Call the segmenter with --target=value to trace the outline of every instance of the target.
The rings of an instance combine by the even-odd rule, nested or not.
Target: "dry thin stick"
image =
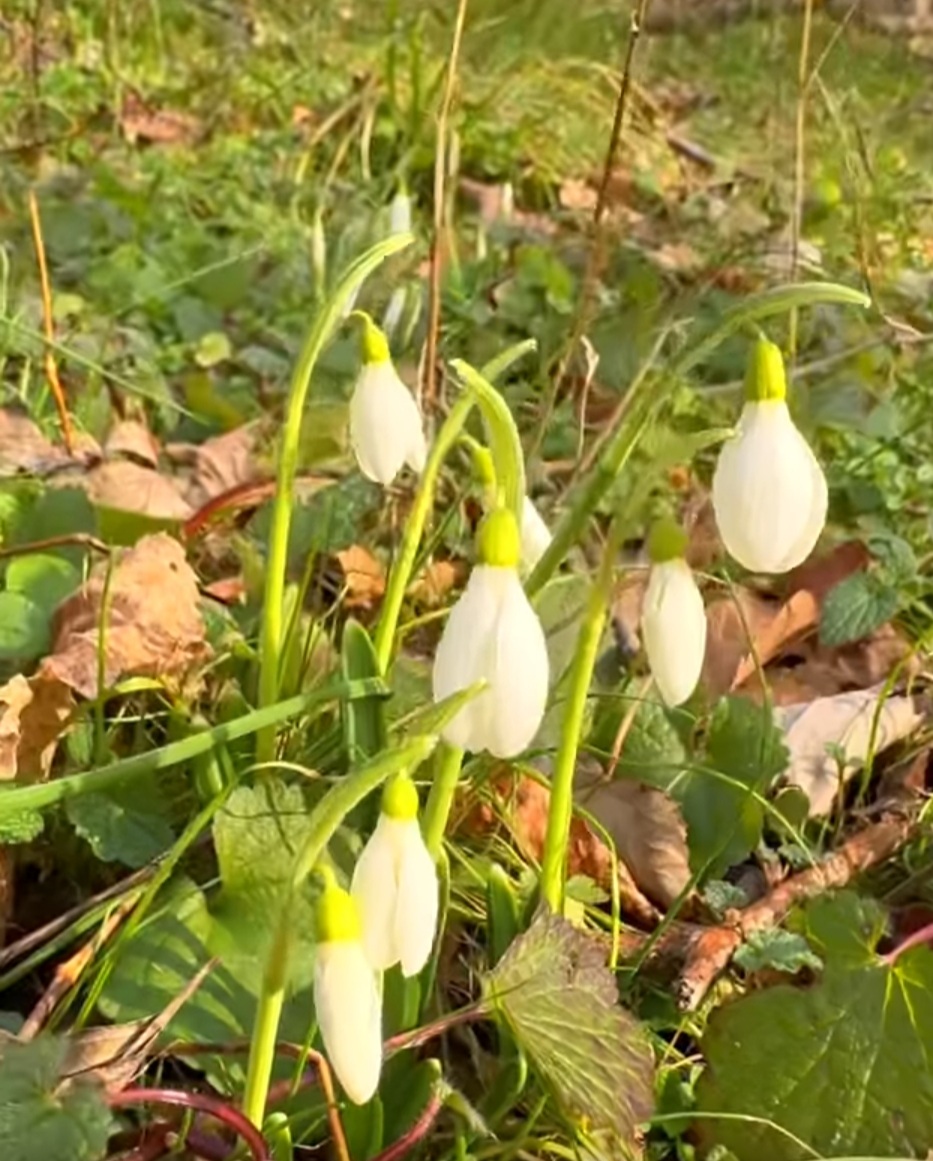
[[[0,560],[54,549],[59,547],[73,545],[86,547],[105,555],[109,555],[111,551],[110,547],[106,543],[90,534],[82,533],[72,533],[59,535],[20,545],[11,546],[0,549]]]
[[[781,923],[793,906],[828,891],[844,887],[856,876],[893,855],[911,837],[915,820],[905,817],[888,817],[854,835],[824,861],[787,879],[758,902],[733,915],[732,921],[703,931],[692,938],[676,988],[678,1002],[684,1010],[696,1010],[716,978],[725,968],[736,950],[753,932],[771,929]]]
[[[19,1034],[19,1040],[30,1041],[42,1028],[66,993],[79,981],[82,974],[97,952],[111,937],[123,921],[136,905],[138,898],[135,893],[128,898],[122,900],[104,920],[98,932],[76,953],[56,969],[52,982],[26,1019]]]
[[[442,258],[447,229],[447,206],[445,190],[447,169],[447,124],[452,103],[460,50],[468,0],[459,0],[444,92],[437,122],[433,196],[433,235],[430,258],[428,323],[424,358],[422,404],[425,411],[430,411],[435,407],[437,392],[437,352],[440,322],[440,291]]]
[[[794,196],[791,219],[791,239],[789,269],[789,280],[794,281],[798,271],[804,197],[807,100],[810,86],[809,79],[809,64],[813,10],[813,0],[804,0],[803,22],[798,63],[798,86],[795,121]],[[791,361],[795,360],[797,344],[797,311],[795,307],[790,313],[788,339],[789,354]]]
[[[538,449],[548,427],[556,401],[577,347],[589,325],[595,296],[594,291],[603,260],[604,225],[611,179],[616,163],[632,80],[632,72],[636,50],[651,0],[639,0],[637,8],[633,11],[610,137],[593,212],[592,237],[582,282],[580,300],[573,327],[564,352],[553,378],[534,441],[534,450]]]
[[[70,418],[53,351],[53,345],[55,341],[50,286],[37,199],[32,189],[28,196],[30,216],[35,249],[38,263],[43,311],[43,325],[46,342],[44,361],[45,374],[57,406],[64,444],[69,455],[73,455],[74,449],[73,433]]]

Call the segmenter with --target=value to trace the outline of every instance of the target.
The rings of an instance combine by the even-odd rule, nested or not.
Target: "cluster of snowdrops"
[[[327,871],[317,910],[317,951],[314,987],[316,1011],[327,1057],[350,1100],[365,1104],[377,1090],[382,1063],[382,973],[397,964],[406,978],[418,974],[429,959],[436,933],[439,887],[434,861],[421,837],[418,790],[405,772],[385,785],[379,820],[356,865],[349,893]],[[548,548],[549,530],[529,499],[524,497],[521,525],[488,487],[488,510],[477,534],[477,558],[464,591],[450,611],[433,663],[433,695],[436,702],[479,685],[482,690],[459,709],[441,732],[447,744],[508,759],[528,748],[542,722],[548,694],[548,655],[543,628],[524,591],[521,577]],[[720,534],[727,551],[749,571],[780,574],[808,557],[823,527],[828,506],[824,472],[788,412],[783,359],[777,346],[761,338],[750,353],[745,404],[732,436],[721,446],[711,495]],[[704,655],[707,624],[700,590],[684,557],[686,535],[672,520],[663,520],[648,535],[650,574],[643,602],[641,629],[650,671],[661,697],[671,707],[687,701],[698,683]],[[417,474],[424,468],[427,448],[422,417],[414,397],[394,369],[385,335],[364,315],[363,363],[350,404],[350,436],[359,469],[384,487],[407,465]],[[489,452],[469,439],[478,470],[489,484]]]

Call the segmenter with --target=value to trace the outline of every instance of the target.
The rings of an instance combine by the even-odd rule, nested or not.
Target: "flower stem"
[[[422,831],[427,849],[436,861],[440,853],[460,774],[464,754],[463,750],[442,742],[436,752],[436,769],[422,819]]]
[[[291,516],[294,505],[294,485],[299,460],[301,429],[305,403],[312,375],[321,351],[339,324],[353,293],[382,260],[408,244],[412,239],[410,234],[393,235],[371,249],[349,267],[334,292],[317,317],[305,340],[289,386],[284,427],[279,451],[276,487],[268,545],[260,643],[259,707],[274,704],[278,697],[283,639],[283,602],[285,589]],[[259,763],[274,759],[276,730],[270,726],[260,731],[257,737],[256,759]]]
[[[291,884],[283,904],[263,977],[256,1018],[253,1025],[243,1105],[245,1114],[254,1125],[261,1126],[267,1101],[288,974],[288,963],[292,942],[293,904],[296,896],[346,816],[369,794],[394,774],[402,770],[412,770],[428,757],[438,742],[433,735],[418,736],[406,744],[374,758],[335,784],[316,805],[310,816],[308,835],[295,863]]]
[[[548,817],[541,871],[541,897],[554,912],[561,912],[563,901],[566,857],[572,818],[574,777],[588,694],[609,604],[609,596],[622,521],[616,521],[606,546],[599,574],[591,590],[573,661],[559,747],[552,776]]]

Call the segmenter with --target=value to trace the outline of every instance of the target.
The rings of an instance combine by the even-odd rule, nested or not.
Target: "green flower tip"
[[[782,401],[786,398],[786,378],[783,357],[777,345],[764,338],[757,340],[749,356],[746,373],[745,384],[746,399],[751,402]]]
[[[462,441],[469,450],[472,459],[474,471],[480,483],[486,488],[495,488],[496,482],[495,466],[491,452],[471,436],[467,435],[462,437]]]
[[[387,338],[380,328],[375,324],[369,315],[362,311],[356,311],[353,316],[360,320],[362,328],[360,343],[362,362],[367,365],[388,362],[391,356]]]
[[[417,818],[419,810],[419,798],[417,790],[410,777],[406,774],[400,774],[388,782],[383,791],[381,809],[382,813],[392,819],[403,821],[410,821]]]
[[[317,902],[315,914],[315,928],[316,938],[319,943],[358,941],[361,937],[361,925],[357,906],[349,892],[337,885],[332,871],[328,868],[323,874],[325,886]]]
[[[494,567],[517,568],[520,556],[520,536],[517,521],[510,509],[500,507],[489,513],[481,523],[477,538],[477,550],[480,563]]]
[[[680,525],[670,518],[663,518],[655,523],[651,529],[648,537],[647,546],[650,559],[652,563],[659,564],[672,560],[682,558],[685,554],[688,542],[687,534]]]

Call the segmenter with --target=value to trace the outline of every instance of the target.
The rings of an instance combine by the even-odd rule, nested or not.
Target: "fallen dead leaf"
[[[765,599],[751,590],[736,586],[730,594],[712,600],[706,607],[707,629],[706,649],[701,681],[713,699],[731,690],[737,672],[748,652],[748,639],[759,640],[773,621],[780,606],[774,601]]]
[[[0,780],[36,781],[45,779],[49,774],[57,743],[75,706],[70,689],[55,681],[46,680],[40,673],[30,679],[17,674],[0,689]]]
[[[172,445],[168,450],[175,460],[190,460],[193,467],[186,491],[186,500],[197,510],[209,501],[242,485],[253,483],[262,474],[254,459],[259,432],[256,424],[248,424],[209,439],[199,445]]]
[[[183,521],[192,515],[192,509],[183,498],[172,480],[149,468],[128,460],[113,460],[99,465],[82,478],[62,477],[62,483],[72,486],[76,483],[83,487],[92,503],[121,511],[140,513],[156,519]]]
[[[702,267],[702,259],[696,250],[686,242],[674,242],[663,244],[650,255],[654,261],[665,271],[677,274],[693,274]]]
[[[466,579],[467,569],[465,561],[438,560],[430,563],[409,587],[407,594],[410,598],[432,608],[442,605],[452,591]]]
[[[597,191],[586,181],[572,178],[568,178],[561,183],[558,193],[559,203],[563,209],[589,212],[595,208],[597,200]]]
[[[877,754],[909,735],[925,720],[911,697],[893,696],[881,701],[883,685],[868,689],[848,692],[802,704],[781,706],[775,709],[775,723],[783,731],[790,758],[786,778],[789,783],[802,789],[810,799],[810,817],[829,815],[835,804],[839,788],[840,770],[836,757],[826,751],[829,746],[840,747],[845,756],[843,778],[846,782],[856,773],[872,749]]]
[[[137,94],[129,92],[124,100],[119,119],[120,128],[130,144],[142,143],[167,145],[178,144],[192,145],[202,134],[202,123],[191,114],[167,109],[158,109],[146,104]]]
[[[159,446],[155,438],[145,425],[136,420],[121,420],[113,425],[105,441],[104,451],[107,456],[125,456],[149,468],[156,468],[158,464]]]
[[[386,585],[386,574],[383,566],[366,548],[356,545],[335,554],[343,573],[346,594],[344,603],[348,609],[370,608],[381,599],[384,594]]]
[[[639,630],[643,600],[648,581],[648,569],[639,569],[628,572],[616,587],[611,608],[611,621],[617,644],[621,653],[628,657],[635,656],[640,650],[641,646]]]
[[[183,679],[210,655],[199,605],[197,579],[177,541],[165,533],[142,538],[116,565],[110,584],[108,619],[104,636],[105,654],[104,685],[108,688],[121,678],[132,676]],[[96,567],[87,585],[57,608],[54,623],[54,652],[41,663],[36,677],[61,683],[87,699],[98,695],[98,659],[101,613],[107,565]]]
[[[41,474],[50,468],[67,462],[68,456],[64,449],[54,445],[45,437],[35,423],[24,414],[14,410],[0,409],[0,476],[12,475],[19,471]]]
[[[618,855],[627,865],[637,886],[653,902],[663,908],[669,907],[680,895],[691,880],[686,827],[677,804],[662,790],[634,780],[624,779],[605,780],[600,777],[583,777],[583,771],[578,771],[575,799],[605,828],[615,844]]]
[[[219,579],[204,586],[202,591],[207,596],[223,604],[237,604],[244,600],[247,594],[247,586],[243,577],[238,575]]]

